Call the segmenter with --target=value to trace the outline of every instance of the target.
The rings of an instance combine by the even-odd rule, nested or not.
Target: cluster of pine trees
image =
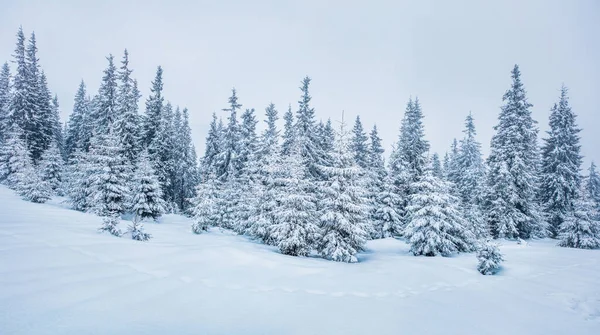
[[[290,106],[285,114],[283,132],[277,129],[278,112],[272,103],[265,110],[266,127],[260,135],[256,130],[257,121],[254,108],[242,110],[235,88],[224,111],[229,114],[226,121],[214,114],[206,142],[206,150],[200,164],[201,179],[195,200],[193,232],[200,233],[212,226],[228,228],[278,247],[283,254],[305,256],[315,252],[328,260],[356,262],[356,254],[364,248],[366,240],[393,236],[405,238],[415,255],[435,256],[479,250],[482,273],[493,273],[502,259],[495,245],[483,242],[492,238],[525,239],[550,236],[559,239],[562,246],[584,248],[600,248],[599,179],[593,163],[587,178],[582,177],[578,126],[568,102],[567,89],[563,87],[559,101],[552,109],[550,129],[542,147],[538,147],[538,127],[532,117],[519,69],[516,65],[512,72],[512,84],[503,97],[503,104],[487,161],[483,160],[472,114],[466,117],[463,139],[454,142],[442,162],[438,154],[431,152],[424,134],[423,113],[418,99],[408,101],[400,129],[400,134],[386,164],[383,147],[375,125],[367,135],[359,116],[355,120],[353,128],[349,130],[343,120],[335,128],[330,121],[317,121],[309,93],[310,77],[302,80],[300,100],[295,114]]]
[[[408,100],[397,139],[386,163],[382,141],[375,126],[367,133],[359,116],[350,130],[343,119],[338,123],[319,121],[311,104],[310,78],[304,78],[296,111],[290,104],[283,116],[284,130],[278,129],[279,112],[272,103],[265,110],[265,128],[259,133],[255,109],[243,109],[234,88],[221,117],[213,113],[203,157],[198,161],[192,141],[187,109],[172,106],[163,96],[163,70],[159,66],[142,116],[138,111],[140,94],[125,51],[119,67],[109,55],[98,92],[90,97],[81,81],[68,122],[61,127],[58,100],[50,93],[44,72],[40,69],[34,33],[27,43],[20,28],[14,55],[14,76],[6,62],[0,74],[0,180],[30,201],[44,202],[54,194],[67,196],[74,209],[96,213],[104,218],[101,230],[121,236],[118,222],[123,214],[132,213],[134,218],[129,230],[133,239],[146,240],[151,236],[143,231],[142,219],[156,219],[166,212],[178,212],[194,216],[193,233],[201,233],[214,226],[232,230],[277,247],[284,254],[304,257],[315,253],[333,261],[354,262],[368,239],[399,237],[406,239],[415,255],[436,256],[478,250],[481,273],[493,273],[503,258],[495,246],[484,242],[491,238],[526,239],[547,236],[558,239],[561,247],[600,248],[600,177],[593,162],[586,177],[581,174],[580,131],[568,99],[567,90],[564,86],[550,116],[550,131],[538,147],[538,130],[517,66],[512,70],[512,85],[505,94],[488,159],[483,159],[472,114],[466,117],[464,134],[443,157],[431,152],[425,135],[421,105],[418,98]]]
[[[35,34],[31,35],[26,48],[23,30],[19,28],[14,56],[15,73],[11,76],[8,62],[4,64],[0,78],[0,179],[27,199],[36,202],[45,202],[52,194],[66,195],[74,209],[93,212],[105,218],[101,230],[117,235],[123,234],[117,225],[123,213],[134,213],[134,222],[129,229],[133,238],[144,240],[150,237],[142,228],[141,220],[148,218],[156,219],[166,212],[184,212],[191,206],[189,199],[194,197],[199,175],[195,149],[192,142],[187,109],[173,106],[163,98],[162,68],[158,67],[144,115],[138,114],[138,103],[141,96],[129,65],[129,56],[126,49],[119,67],[115,64],[112,54],[107,58],[108,64],[103,74],[98,92],[91,97],[82,81],[75,96],[73,112],[63,128],[60,121],[57,98],[51,96],[44,73],[38,62]]]

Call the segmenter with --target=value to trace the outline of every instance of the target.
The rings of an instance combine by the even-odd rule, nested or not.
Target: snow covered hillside
[[[411,256],[407,244],[390,238],[368,242],[367,251],[358,255],[359,263],[351,264],[333,262],[317,258],[303,258],[280,255],[276,249],[215,228],[206,234],[197,235],[190,233],[190,221],[182,216],[167,215],[157,224],[147,223],[146,230],[155,236],[148,243],[96,233],[102,218],[67,209],[57,198],[43,205],[20,200],[10,189],[0,186],[0,335],[21,334],[600,334],[600,252],[556,247],[556,240],[529,241],[526,246],[504,241],[501,249],[505,256],[504,268],[497,276],[483,276],[476,271],[477,260],[472,253],[448,258]]]

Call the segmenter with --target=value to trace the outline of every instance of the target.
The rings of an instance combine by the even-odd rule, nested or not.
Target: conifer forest
[[[242,89],[222,92],[222,107],[204,122],[209,125],[201,152],[195,147],[190,116],[197,113],[164,94],[169,70],[158,65],[147,96],[141,93],[134,69],[139,55],[124,50],[120,55],[105,54],[105,69],[94,78],[72,83],[74,96],[57,96],[50,85],[43,66],[53,61],[45,58],[34,33],[21,27],[16,32],[13,51],[0,70],[0,185],[1,212],[10,212],[9,206],[49,214],[36,216],[36,227],[14,233],[7,229],[25,217],[0,222],[0,240],[14,237],[23,243],[69,244],[70,252],[132,270],[141,275],[167,280],[175,271],[162,271],[136,263],[134,255],[142,255],[169,264],[160,257],[178,252],[204,276],[180,275],[177,284],[202,285],[214,292],[196,296],[208,306],[209,296],[220,289],[263,293],[323,295],[330,299],[379,299],[414,299],[424,293],[416,289],[370,289],[367,273],[354,266],[378,266],[375,273],[409,276],[420,271],[455,271],[458,260],[467,282],[424,287],[422,291],[452,290],[529,271],[526,263],[552,255],[573,255],[574,267],[597,268],[595,253],[577,249],[600,249],[600,172],[594,162],[583,164],[581,128],[598,126],[579,124],[577,110],[572,108],[568,84],[557,83],[555,101],[546,120],[534,115],[523,75],[528,68],[506,63],[506,78],[511,84],[497,94],[497,105],[489,108],[497,115],[490,143],[483,143],[478,135],[478,111],[464,111],[462,132],[456,132],[446,152],[433,152],[425,132],[427,96],[394,96],[397,119],[380,120],[398,125],[394,143],[384,143],[376,124],[366,124],[360,116],[347,117],[340,106],[339,118],[324,118],[311,98],[328,93],[313,89],[311,75],[283,85],[298,85],[297,100],[281,106],[267,101],[261,106],[247,106]],[[296,271],[282,282],[299,284],[306,275],[308,284],[336,276],[330,269],[352,273],[338,280],[350,282],[320,289],[269,286],[236,269],[246,266],[268,271]],[[546,298],[563,301],[595,322],[600,318],[600,293],[592,293],[584,301],[547,293]],[[237,260],[235,264],[222,263],[227,279],[247,277],[241,285],[213,279],[206,260],[219,255]],[[41,238],[54,229],[73,230],[84,237],[80,246],[77,239]],[[109,250],[126,244],[133,251],[126,260]],[[74,101],[67,119],[61,118],[61,101]],[[496,334],[481,325],[461,334]],[[185,243],[166,244],[175,232],[185,234]],[[9,292],[0,292],[0,313],[9,304]],[[404,257],[412,266],[396,265],[384,257]],[[6,273],[1,263],[14,256],[0,254],[0,286]],[[351,330],[326,328],[323,333],[355,333]],[[588,323],[576,333],[582,334],[599,324]],[[245,333],[243,328],[225,328],[225,333]],[[171,222],[186,222],[184,226],[167,229]],[[89,90],[87,80],[99,85],[98,91]],[[213,328],[199,328],[201,333],[220,333]],[[247,251],[238,251],[229,245],[247,245]],[[284,328],[258,328],[281,334]],[[218,240],[227,242],[220,247],[207,247]],[[367,289],[349,287],[361,280]],[[396,245],[406,245],[403,253],[393,251]],[[108,245],[93,249],[94,242]],[[227,327],[237,324],[228,319]],[[555,286],[571,284],[557,281]],[[146,333],[143,327],[133,332]]]

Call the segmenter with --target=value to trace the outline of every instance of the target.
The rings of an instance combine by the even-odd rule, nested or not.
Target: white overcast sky
[[[367,128],[377,123],[387,151],[396,139],[406,102],[410,96],[419,96],[425,116],[426,133],[434,151],[444,154],[454,137],[461,137],[464,119],[469,111],[473,112],[483,149],[487,155],[503,94],[510,84],[510,71],[515,63],[519,63],[534,115],[545,137],[550,106],[557,100],[562,82],[570,88],[571,104],[579,117],[586,168],[590,160],[600,160],[600,1],[374,1],[80,1],[72,0],[42,1],[7,1],[0,12],[0,61],[11,60],[17,28],[21,25],[27,35],[35,31],[38,43],[40,62],[48,77],[50,89],[60,97],[63,120],[68,117],[79,81],[83,78],[91,92],[96,92],[106,64],[105,56],[112,52],[119,61],[125,48],[129,49],[131,66],[142,90],[141,112],[158,64],[164,67],[165,97],[174,104],[189,107],[194,140],[201,156],[211,113],[226,107],[231,88],[236,86],[243,107],[255,107],[262,121],[264,108],[273,101],[282,115],[290,102],[296,108],[299,97],[300,80],[307,74],[312,78],[313,105],[319,118],[339,120],[343,109],[348,121],[359,114]]]

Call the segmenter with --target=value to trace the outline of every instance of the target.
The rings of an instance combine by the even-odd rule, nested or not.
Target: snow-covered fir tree
[[[238,159],[240,152],[240,127],[237,118],[237,111],[243,106],[238,101],[237,93],[234,87],[232,93],[228,100],[229,104],[229,108],[224,108],[223,111],[230,113],[227,126],[224,130],[222,147],[222,151],[218,157],[217,168],[217,177],[225,181],[233,178],[237,176],[240,170],[240,165]]]
[[[158,220],[165,211],[165,204],[162,195],[162,191],[155,172],[148,156],[147,149],[138,156],[133,179],[131,192],[132,192],[130,208],[133,213],[137,218],[136,223],[146,219]]]
[[[394,236],[398,236],[403,234],[403,219],[399,209],[403,204],[402,199],[394,192],[393,183],[390,177],[388,175],[384,180],[381,190],[375,195],[375,201],[373,206],[374,210],[372,215],[374,238],[382,238]]]
[[[504,259],[498,247],[498,245],[490,241],[487,241],[479,246],[477,250],[477,254],[478,264],[477,268],[480,273],[484,275],[491,275],[496,274],[499,270]]]
[[[142,241],[147,241],[152,238],[152,235],[146,232],[144,228],[143,224],[139,218],[140,217],[134,216],[132,220],[132,222],[128,227],[128,232],[130,233],[133,240]],[[113,226],[117,226],[114,223],[109,225]]]
[[[88,161],[89,155],[83,151],[75,150],[77,151],[72,152],[65,171],[65,191],[72,208],[79,211],[87,211],[91,207],[90,198],[90,181],[89,174],[91,170]]]
[[[580,130],[576,123],[576,117],[569,104],[567,93],[567,88],[562,86],[559,102],[552,107],[549,124],[548,138],[544,138],[544,144],[542,148],[541,180],[540,191],[540,196],[545,217],[548,223],[551,236],[558,237],[561,225],[567,216],[571,215],[574,209],[574,203],[579,193],[581,182],[580,174],[582,159],[580,152],[579,135]]]
[[[2,67],[0,71],[0,145],[2,145],[9,128],[9,111],[11,96],[11,80],[10,69],[7,62],[5,62]]]
[[[594,203],[588,198],[583,196],[576,199],[574,203],[574,208],[571,214],[567,216],[561,225],[559,233],[559,246],[566,247],[586,249],[596,249],[600,248],[600,219],[597,208],[594,208]]]
[[[217,117],[215,113],[213,113],[211,122],[209,128],[208,134],[206,138],[205,145],[205,152],[202,158],[200,170],[203,178],[208,178],[210,174],[217,175],[217,166],[218,160],[222,152],[222,136]]]
[[[163,84],[163,71],[161,66],[158,66],[155,77],[151,84],[151,92],[146,101],[146,108],[143,120],[143,146],[148,148],[155,138],[160,126],[162,115],[162,111],[164,107],[164,97],[162,96]]]
[[[90,110],[90,102],[87,96],[85,83],[82,80],[75,95],[74,101],[73,110],[69,117],[67,125],[67,131],[65,137],[65,152],[68,158],[76,151],[83,151],[87,152],[89,149],[89,145],[92,133],[91,129],[92,129]]]
[[[288,153],[281,160],[277,160],[278,164],[272,168],[276,170],[270,175],[274,178],[269,182],[268,196],[268,202],[261,203],[264,207],[260,208],[267,211],[261,219],[271,224],[268,228],[268,233],[262,237],[272,244],[277,246],[282,254],[297,256],[308,256],[313,248],[319,232],[315,200],[310,188],[310,182],[305,179],[306,174],[299,144],[294,144]]]
[[[167,103],[161,111],[161,119],[157,130],[148,148],[148,151],[162,190],[163,198],[166,202],[168,212],[174,211],[174,183],[176,163],[174,159],[175,145],[174,141],[173,116],[173,109],[171,104]]]
[[[42,154],[39,166],[42,180],[48,183],[54,194],[60,195],[64,194],[64,185],[63,181],[64,165],[63,159],[59,149],[57,141],[56,140],[51,143],[49,148]]]
[[[116,132],[116,128],[111,129],[116,120],[118,115],[117,112],[118,105],[117,98],[118,94],[117,79],[118,76],[116,67],[114,63],[114,58],[112,54],[107,57],[108,65],[104,72],[98,93],[98,101],[93,111],[94,133],[97,134],[106,134],[111,130]],[[113,136],[117,136],[119,134],[114,133]]]
[[[434,152],[431,158],[432,162],[432,171],[433,175],[439,178],[444,178],[443,170],[441,162],[438,154]]]
[[[454,159],[453,167],[456,171],[453,178],[462,201],[466,205],[482,205],[483,197],[486,170],[481,151],[481,144],[475,139],[476,131],[473,118],[470,112],[465,121],[464,137],[461,141]]]
[[[296,114],[296,120],[294,126],[294,140],[299,147],[304,163],[307,167],[307,178],[311,178],[317,180],[322,177],[316,165],[327,165],[327,159],[324,154],[323,150],[321,150],[319,135],[316,131],[316,121],[314,108],[310,104],[312,98],[309,92],[309,88],[311,80],[309,77],[305,77],[302,81],[301,89],[302,93],[299,103],[299,108]]]
[[[130,193],[127,181],[127,168],[125,159],[120,150],[118,138],[111,129],[107,134],[98,135],[93,138],[89,154],[88,162],[89,166],[89,203],[92,207],[93,212],[100,216],[111,217],[118,217],[125,211],[127,198]],[[115,233],[110,226],[106,226],[107,230],[112,233]]]
[[[451,184],[434,176],[431,169],[427,169],[419,180],[415,181],[411,187],[414,192],[409,197],[409,204],[407,208],[407,224],[404,234],[411,247],[411,251],[414,255],[435,256],[439,255],[448,256],[454,253],[472,250],[473,237],[466,228],[466,223],[458,205],[459,201],[450,191]]]
[[[218,182],[215,175],[211,174],[196,186],[196,197],[191,201],[193,205],[191,211],[194,221],[192,225],[192,232],[199,234],[208,231],[209,227],[219,225],[221,220],[218,203],[220,194]]]
[[[587,197],[596,204],[596,208],[600,211],[600,176],[597,171],[595,163],[592,161],[588,170],[588,174],[584,182],[584,193],[586,197]]]
[[[199,180],[199,172],[198,168],[196,150],[192,142],[191,131],[189,124],[189,113],[187,108],[182,109],[182,121],[180,127],[176,127],[175,136],[175,144],[178,152],[176,166],[176,172],[175,176],[176,180],[175,201],[181,211],[187,211],[191,205],[189,200],[195,196],[195,188]]]
[[[336,145],[332,156],[334,165],[330,167],[324,166],[319,167],[320,172],[326,179],[319,188],[321,209],[319,211],[321,234],[317,243],[318,252],[326,259],[343,262],[357,262],[356,254],[363,250],[369,232],[369,228],[366,223],[368,208],[365,203],[365,195],[360,182],[360,176],[361,170],[356,164],[350,148],[350,138],[342,119],[339,133],[336,139]]]
[[[491,150],[488,160],[489,172],[487,178],[487,187],[486,204],[487,220],[492,229],[493,237],[508,238],[530,238],[534,236],[543,236],[546,230],[544,222],[540,218],[536,201],[537,181],[536,173],[538,164],[537,131],[536,121],[532,120],[530,108],[532,105],[528,102],[525,90],[521,81],[519,68],[516,64],[512,72],[512,86],[503,96],[504,104],[501,108],[498,125],[494,127],[496,132],[491,141]]]
[[[6,184],[26,200],[38,203],[43,203],[50,199],[52,189],[47,182],[41,179],[33,164],[31,155],[27,148],[26,143],[23,139],[23,132],[18,125],[13,123],[6,140],[2,155],[4,163],[2,167],[2,175],[6,177]]]
[[[446,180],[455,184],[456,185],[459,183],[460,173],[458,165],[458,161],[459,151],[458,141],[454,138],[449,152],[448,157],[447,163],[444,170],[444,176]]]
[[[125,49],[120,69],[117,74],[119,84],[117,101],[115,122],[114,129],[119,140],[119,144],[124,155],[128,162],[131,166],[135,165],[136,159],[140,149],[140,141],[141,143],[138,110],[138,101],[141,96],[137,86],[137,82],[131,77],[132,71],[129,67],[129,54]]]
[[[284,122],[284,128],[282,148],[282,154],[287,155],[289,154],[295,138],[294,120],[294,116],[292,111],[291,104],[288,107],[288,111],[284,114],[283,118]]]
[[[370,214],[369,219],[372,225],[371,234],[371,238],[381,238],[388,234],[381,232],[386,231],[384,221],[391,219],[395,219],[395,216],[389,216],[384,213],[390,214],[387,206],[393,202],[393,206],[400,206],[401,202],[393,194],[389,196],[394,197],[393,201],[389,201],[387,192],[392,190],[391,185],[385,184],[392,181],[386,179],[388,176],[385,166],[385,162],[383,156],[384,151],[381,139],[378,133],[377,127],[374,125],[369,135],[368,152],[368,161],[365,173],[366,187],[367,196],[370,207]],[[393,209],[396,215],[396,208]]]
[[[353,153],[356,164],[361,168],[366,169],[368,165],[369,156],[368,149],[368,139],[367,135],[364,130],[362,123],[359,116],[357,116],[355,122],[352,132],[351,144],[350,146]]]

